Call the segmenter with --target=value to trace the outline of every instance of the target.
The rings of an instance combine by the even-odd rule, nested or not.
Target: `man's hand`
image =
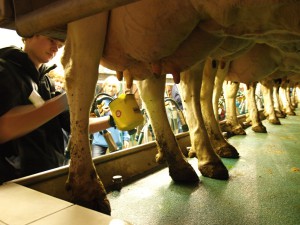
[[[101,117],[105,115],[106,113],[110,111],[110,108],[107,106],[105,106],[105,102],[101,102],[101,104],[98,104],[97,107],[95,114],[98,116],[96,117]]]

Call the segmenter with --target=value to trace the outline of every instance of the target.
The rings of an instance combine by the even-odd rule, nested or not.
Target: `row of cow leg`
[[[237,111],[235,101],[236,101],[236,97],[240,84],[239,82],[224,81],[224,86],[223,84],[226,106],[226,131],[233,135],[246,135],[245,130],[239,122],[237,116]],[[252,131],[260,133],[267,133],[265,126],[263,125],[259,115],[255,98],[255,94],[256,84],[255,82],[247,84],[246,96],[247,100],[248,113],[249,117],[245,121],[251,123]]]
[[[240,83],[235,82],[225,81],[228,71],[230,65],[230,61],[227,62],[221,61],[215,79],[214,83],[213,100],[214,113],[217,119],[218,115],[218,102],[221,95],[221,91],[224,90],[225,99],[226,105],[226,132],[235,135],[244,135],[246,134],[243,128],[240,124],[237,118],[236,108],[235,101],[238,89]],[[254,120],[254,124],[255,128],[251,128],[256,132],[260,132],[260,129],[257,129],[257,125],[260,123],[261,124],[260,118],[254,115],[250,120]],[[255,101],[255,96],[249,93],[249,97],[247,94],[247,98],[252,98],[253,106],[257,112],[257,107]]]
[[[291,99],[289,95],[289,86],[284,82],[279,83],[270,79],[266,79],[261,81],[261,89],[263,94],[264,102],[264,112],[267,117],[269,122],[273,124],[277,125],[281,124],[278,118],[285,118],[287,114],[290,115],[295,115],[293,110],[294,108]],[[265,127],[262,123],[258,113],[257,106],[255,100],[255,91],[257,83],[258,82],[254,82],[247,85],[247,96],[248,112],[249,116],[246,121],[250,121],[252,125],[252,130],[256,132],[263,133],[267,132]]]
[[[191,149],[189,153],[189,157],[196,156],[198,159],[198,167],[203,176],[219,179],[228,179],[228,172],[219,157],[238,158],[239,154],[233,146],[229,144],[222,134],[217,120],[214,115],[212,103],[212,96],[216,71],[217,73],[216,63],[209,59],[204,63],[199,63],[189,70],[181,73],[181,81],[180,83],[181,95],[186,113],[186,117],[190,132],[191,144]],[[194,172],[184,158],[167,121],[163,98],[162,99],[165,80],[164,76],[159,77],[153,76],[145,80],[138,82],[138,86],[153,128],[155,134],[158,147],[158,153],[156,158],[157,162],[163,162],[166,160],[169,167],[170,175],[174,181],[188,182],[189,181],[196,181]],[[148,90],[147,92],[141,90]]]
[[[243,128],[240,124],[237,118],[236,108],[235,101],[238,89],[240,83],[234,82],[225,81],[226,75],[227,75],[230,62],[222,62],[221,60],[215,80],[214,91],[213,95],[214,113],[217,119],[218,111],[218,101],[220,97],[222,88],[223,88],[224,92],[226,105],[227,106],[226,111],[227,129],[226,131],[235,135],[244,135],[246,134]],[[246,95],[249,113],[247,120],[247,122],[250,122],[252,126],[252,130],[255,132],[264,133],[266,132],[266,128],[262,124],[257,107],[255,98],[255,94],[256,82],[247,85],[247,93]]]

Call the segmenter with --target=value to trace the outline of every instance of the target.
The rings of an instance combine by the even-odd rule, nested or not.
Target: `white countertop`
[[[80,206],[45,194],[15,183],[7,183],[0,186],[0,225],[23,225],[27,224],[40,225],[70,225],[68,224],[77,225],[96,225],[103,224],[116,225],[131,224],[127,222]]]

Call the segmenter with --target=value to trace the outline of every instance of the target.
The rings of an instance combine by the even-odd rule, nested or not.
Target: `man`
[[[24,39],[24,49],[23,51],[14,47],[9,47],[0,49],[0,184],[8,180],[14,179],[50,169],[60,166],[63,160],[64,147],[62,129],[68,131],[70,130],[67,98],[65,93],[55,97],[51,95],[51,85],[47,73],[55,67],[48,68],[43,64],[50,61],[56,54],[59,48],[63,46],[63,42],[46,36],[38,35],[34,35],[33,37]],[[91,121],[90,127],[90,131],[94,132],[108,128],[114,123],[111,117],[104,118]]]

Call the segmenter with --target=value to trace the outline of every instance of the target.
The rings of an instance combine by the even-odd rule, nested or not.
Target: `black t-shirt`
[[[63,156],[64,146],[62,128],[69,132],[70,130],[69,113],[65,112],[46,123],[35,130],[23,136],[0,145],[0,183],[5,181],[58,167]],[[38,92],[45,101],[51,98],[51,85],[46,74],[50,70],[43,65],[38,72],[33,65],[26,53],[16,48],[10,47],[8,48],[0,49],[0,116],[17,106],[22,105],[32,104],[28,98],[35,86]]]

